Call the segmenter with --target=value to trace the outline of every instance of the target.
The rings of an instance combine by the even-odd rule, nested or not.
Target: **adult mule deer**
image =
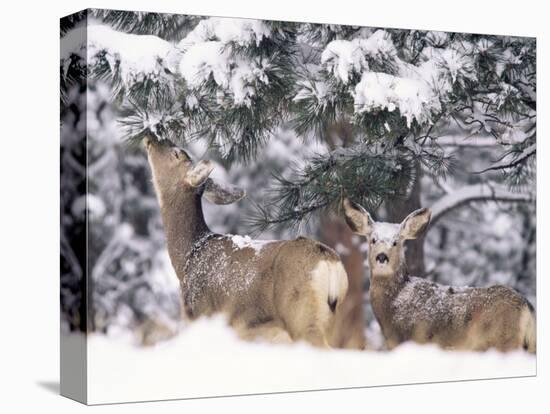
[[[276,342],[305,340],[316,346],[329,347],[335,314],[347,291],[347,276],[338,255],[325,245],[305,238],[283,241],[261,241],[239,236],[217,234],[210,231],[203,217],[202,197],[216,204],[229,204],[239,200],[245,195],[243,190],[220,185],[209,176],[215,165],[206,159],[195,163],[184,150],[167,141],[158,141],[146,138],[144,142],[152,172],[154,185],[160,206],[170,258],[180,282],[184,311],[189,319],[221,312],[227,315],[230,323],[244,339],[258,338]]]
[[[368,238],[368,261],[371,271],[370,300],[375,315],[380,325],[388,347],[392,348],[405,341],[411,340],[421,343],[434,342],[446,349],[485,350],[492,348],[505,351],[522,347],[531,352],[536,351],[536,337],[534,312],[529,302],[513,289],[503,286],[494,286],[483,288],[444,286],[418,277],[408,276],[403,247],[404,241],[420,237],[428,227],[431,216],[430,210],[425,208],[414,211],[405,218],[401,224],[375,222],[367,211],[360,206],[346,199],[344,203],[345,218],[352,230]]]

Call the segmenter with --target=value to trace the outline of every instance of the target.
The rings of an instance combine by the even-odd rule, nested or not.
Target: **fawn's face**
[[[373,274],[388,276],[396,273],[401,265],[404,257],[403,246],[403,241],[399,236],[399,224],[386,223],[382,222],[374,222],[371,230],[369,234],[363,234],[367,237],[368,247],[368,259],[370,268]]]
[[[211,201],[217,204],[228,204],[239,200],[245,195],[244,191],[232,186],[221,185],[208,177],[214,168],[214,163],[208,160],[193,161],[191,157],[186,151],[167,140],[161,141],[145,138],[143,142],[148,156],[148,160],[152,170],[154,184],[157,192],[161,198],[166,196],[170,197],[176,194],[205,196]]]
[[[379,276],[395,276],[405,263],[404,246],[404,240],[415,239],[421,236],[425,231],[430,221],[431,213],[429,209],[420,209],[415,211],[405,218],[401,224],[379,222],[375,222],[372,218],[369,213],[360,206],[348,200],[344,200],[344,209],[346,221],[353,231],[366,237],[369,245],[368,252],[368,260],[372,275]]]

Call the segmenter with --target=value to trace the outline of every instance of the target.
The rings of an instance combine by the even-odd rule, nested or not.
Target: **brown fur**
[[[536,341],[534,311],[528,301],[513,289],[503,286],[493,286],[486,288],[456,287],[446,286],[407,275],[403,249],[403,241],[418,237],[424,233],[430,221],[430,210],[423,209],[413,212],[400,224],[376,223],[363,208],[346,200],[344,205],[347,221],[355,231],[367,237],[369,241],[368,259],[371,271],[370,301],[389,348],[410,340],[421,343],[435,343],[447,349],[484,350],[491,348],[506,351],[523,347],[530,352],[536,352]]]
[[[190,319],[221,312],[227,315],[232,326],[246,339],[260,338],[276,342],[305,340],[317,346],[328,347],[336,313],[347,290],[347,276],[338,256],[332,249],[315,241],[303,238],[286,241],[259,242],[212,233],[204,221],[201,204],[203,195],[219,204],[235,201],[239,196],[232,197],[236,190],[220,189],[208,176],[212,168],[207,160],[195,164],[185,152],[168,143],[161,144],[147,140],[146,145],[155,187],[160,204],[170,258],[180,281],[185,314]]]

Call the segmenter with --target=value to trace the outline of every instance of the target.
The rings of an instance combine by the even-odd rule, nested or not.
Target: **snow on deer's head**
[[[381,276],[392,276],[398,274],[405,265],[404,242],[422,236],[429,224],[432,212],[426,208],[419,209],[411,213],[399,224],[380,222],[375,222],[367,211],[359,205],[345,198],[344,203],[344,210],[346,221],[352,230],[356,233],[365,236],[368,242],[368,260],[372,275]]]
[[[145,138],[143,142],[148,156],[148,160],[151,167],[155,189],[161,198],[172,197],[177,194],[204,196],[211,202],[218,204],[229,204],[242,199],[245,195],[244,190],[231,186],[221,184],[208,177],[214,168],[214,163],[208,160],[201,160],[196,163],[186,151],[167,140],[160,141],[149,138]]]

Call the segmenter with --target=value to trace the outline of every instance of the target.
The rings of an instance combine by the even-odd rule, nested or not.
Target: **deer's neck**
[[[206,237],[211,233],[204,219],[202,208],[202,201],[200,195],[190,195],[182,193],[161,199],[161,211],[165,232],[167,245],[170,257],[177,274],[181,278],[187,259],[195,244]]]
[[[375,274],[371,274],[371,280],[369,296],[374,313],[386,336],[388,330],[392,328],[391,327],[393,316],[393,302],[408,280],[408,276],[403,272],[399,272],[398,274],[391,276],[379,276]]]

